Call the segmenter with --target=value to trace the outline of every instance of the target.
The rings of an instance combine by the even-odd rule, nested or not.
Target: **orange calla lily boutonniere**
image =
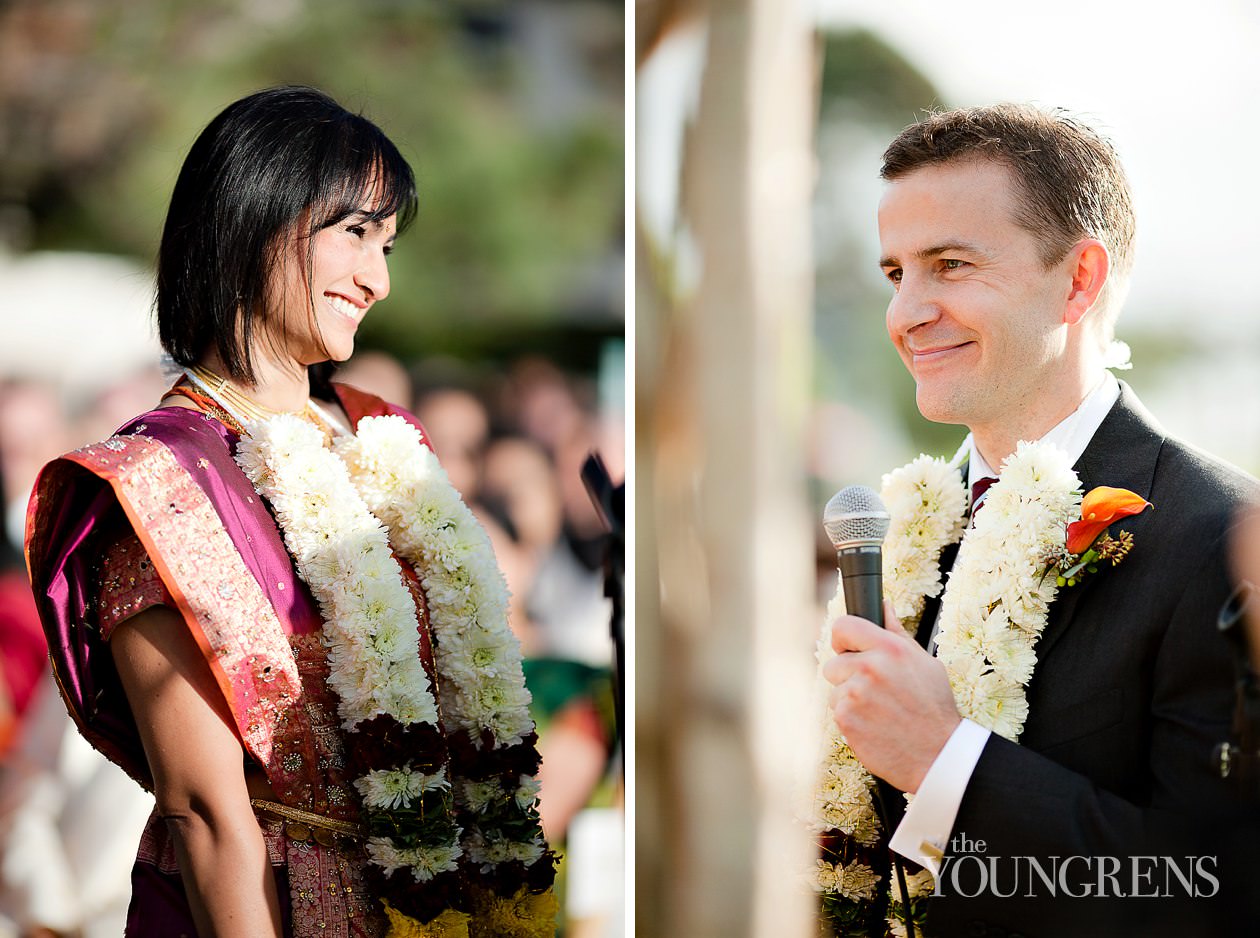
[[[1093,545],[1110,525],[1121,518],[1138,514],[1151,505],[1148,501],[1128,490],[1104,486],[1100,486],[1091,490],[1083,499],[1081,509],[1082,519],[1068,525],[1067,548],[1069,553],[1082,555]]]
[[[1074,586],[1088,573],[1096,573],[1099,562],[1110,562],[1113,566],[1119,564],[1133,547],[1133,536],[1128,532],[1121,532],[1114,536],[1106,532],[1108,527],[1120,519],[1139,514],[1152,504],[1129,490],[1100,485],[1087,493],[1082,500],[1081,519],[1068,525],[1065,549],[1066,557],[1052,565],[1059,567],[1056,581],[1059,586]]]

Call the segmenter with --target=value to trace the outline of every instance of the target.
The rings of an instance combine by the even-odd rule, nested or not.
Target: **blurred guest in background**
[[[477,499],[480,482],[480,461],[489,433],[489,416],[485,406],[477,396],[463,389],[449,387],[433,389],[423,394],[416,402],[416,414],[428,430],[453,485],[471,502]]]
[[[154,801],[119,768],[107,760],[81,736],[66,711],[50,673],[45,670],[14,748],[6,755],[0,781],[0,936],[7,921],[15,936],[78,936],[82,938],[116,938],[124,932],[131,892],[128,874]]]
[[[364,351],[356,354],[337,371],[337,377],[340,382],[375,395],[388,403],[401,407],[409,407],[412,397],[411,379],[404,365],[392,355],[379,351]]]
[[[0,543],[0,759],[3,759],[19,734],[21,724],[40,678],[47,666],[47,648],[24,569],[20,552],[6,540]],[[0,458],[0,490],[9,476]]]
[[[28,503],[32,486],[40,468],[51,459],[69,447],[70,430],[61,401],[55,389],[47,383],[27,380],[12,380],[0,387],[0,477],[3,481],[5,536],[8,545],[17,553],[21,550]]]

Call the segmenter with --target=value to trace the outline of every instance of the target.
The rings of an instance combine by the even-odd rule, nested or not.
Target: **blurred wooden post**
[[[817,722],[806,701],[813,673],[813,534],[806,500],[803,433],[809,390],[812,277],[808,213],[814,175],[812,136],[816,102],[814,37],[804,9],[791,0],[714,0],[706,5],[708,48],[697,114],[684,153],[682,218],[701,271],[692,290],[666,288],[642,237],[637,254],[638,587],[635,631],[637,688],[636,887],[637,935],[792,938],[813,933],[813,902],[804,874],[811,865],[808,838],[794,818]]]

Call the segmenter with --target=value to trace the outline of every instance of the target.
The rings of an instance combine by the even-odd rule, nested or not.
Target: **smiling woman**
[[[389,278],[385,260],[396,234],[409,226],[416,209],[415,183],[411,169],[380,128],[309,88],[278,88],[256,94],[231,105],[213,120],[190,149],[172,195],[159,255],[156,307],[161,342],[179,365],[202,364],[235,382],[250,384],[259,402],[281,410],[296,409],[306,397],[306,367],[350,357],[354,329],[372,304],[388,295]],[[312,374],[316,393],[330,400],[323,368]]]
[[[309,276],[305,267],[303,254],[291,250],[280,271],[281,291],[271,304],[279,313],[279,340],[284,351],[306,367],[324,360],[345,361],[353,351],[355,332],[372,304],[388,297],[390,280],[386,261],[396,233],[396,216],[378,219],[371,207],[364,207],[310,236]]]
[[[330,363],[350,357],[359,322],[390,290],[386,255],[415,212],[412,170],[378,127],[311,88],[278,88],[237,101],[211,122],[192,147],[175,187],[160,250],[156,307],[162,345],[184,372],[157,408],[134,419],[115,436],[54,461],[41,473],[28,515],[27,549],[36,596],[65,703],[84,736],[155,794],[156,804],[135,865],[127,935],[538,936],[554,933],[553,858],[542,837],[535,804],[539,760],[517,644],[507,627],[507,595],[486,536],[445,477],[416,418],[376,398],[329,380]]]

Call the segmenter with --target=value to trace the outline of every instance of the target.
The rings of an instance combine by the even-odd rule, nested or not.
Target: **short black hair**
[[[260,316],[265,316],[269,281],[278,256],[293,236],[307,238],[360,210],[373,199],[369,221],[379,221],[396,214],[400,234],[414,218],[417,197],[413,170],[380,128],[364,117],[350,112],[324,93],[310,87],[286,86],[259,91],[229,105],[199,134],[183,164],[173,192],[159,251],[155,305],[160,343],[175,362],[186,367],[197,363],[213,346],[232,379],[253,383],[250,346]],[[308,245],[307,274],[309,279],[312,261]]]

